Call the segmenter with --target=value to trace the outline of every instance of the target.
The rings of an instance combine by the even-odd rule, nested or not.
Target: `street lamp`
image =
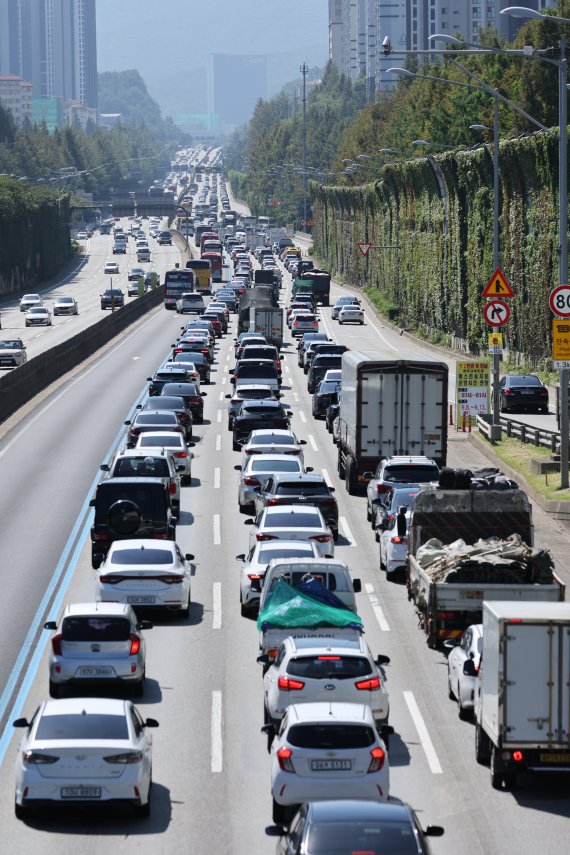
[[[455,149],[459,147],[457,146],[447,144],[443,144],[431,142],[423,139],[416,139],[418,140],[413,140],[411,144],[417,146],[422,146],[439,148],[444,149]]]

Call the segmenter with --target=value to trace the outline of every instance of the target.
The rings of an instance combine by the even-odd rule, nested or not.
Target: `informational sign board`
[[[491,404],[490,393],[490,368],[487,362],[458,362],[456,366],[457,376],[456,384],[457,406],[457,423],[460,427],[465,415],[467,424],[475,425],[476,415],[489,413]]]
[[[570,320],[555,318],[552,322],[552,348],[553,346],[552,357],[556,369],[561,369],[570,367]]]
[[[503,348],[503,337],[501,332],[495,332],[488,333],[488,351],[490,355],[502,354]]]

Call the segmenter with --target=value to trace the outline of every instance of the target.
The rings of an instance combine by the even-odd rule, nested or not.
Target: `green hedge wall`
[[[464,339],[472,352],[486,351],[488,326],[483,322],[481,293],[493,272],[493,174],[492,151],[485,146],[473,151],[459,151],[386,165],[379,181],[360,187],[329,187],[312,184],[315,254],[323,258],[338,279],[371,287],[379,305],[393,307],[402,325],[439,340]],[[511,301],[512,317],[504,332],[507,348],[525,354],[533,364],[551,357],[549,292],[558,282],[558,141],[544,132],[500,144],[500,212],[501,266],[516,295]],[[377,246],[364,259],[356,244],[361,240]]]
[[[69,197],[53,190],[2,178],[0,182],[0,293],[5,294],[29,289],[55,275],[71,257]]]

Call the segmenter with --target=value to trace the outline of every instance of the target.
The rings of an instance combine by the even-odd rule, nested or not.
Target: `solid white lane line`
[[[221,446],[222,440],[221,434],[220,434],[216,436],[216,444],[215,449],[216,451],[220,451],[221,450]]]
[[[214,470],[214,487],[215,489],[219,489],[221,480],[220,475],[220,469],[221,468],[217,467]]]
[[[323,468],[321,469],[322,475],[326,483],[329,487],[333,487],[334,486],[332,482],[329,474],[327,470],[328,469]]]
[[[222,735],[222,691],[212,691],[212,698],[211,723],[211,773],[221,773],[223,766]]]
[[[217,630],[221,629],[222,621],[222,608],[221,589],[222,587],[220,582],[215,582],[213,585],[213,598],[212,621],[212,629]]]
[[[213,517],[213,531],[214,545],[221,545],[221,536],[220,515],[216,513]]]
[[[222,410],[220,409],[217,410],[217,415],[216,419],[219,424],[222,420]]]
[[[390,628],[384,614],[378,599],[374,591],[373,585],[369,583],[365,583],[365,590],[367,594],[376,618],[382,631],[389,632]]]
[[[305,415],[303,411],[299,411],[299,416],[302,422],[305,423],[306,423],[307,420]]]
[[[309,441],[314,451],[318,451],[319,450],[316,442],[313,435],[309,435]]]
[[[351,531],[349,524],[344,516],[339,516],[339,523],[342,529],[344,535],[349,542],[349,546],[355,547],[356,543]]]
[[[412,691],[404,691],[403,694],[411,716],[415,726],[430,769],[433,774],[442,774],[443,771],[424,720],[416,701]]]

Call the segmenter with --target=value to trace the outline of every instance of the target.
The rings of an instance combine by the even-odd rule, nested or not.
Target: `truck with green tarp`
[[[319,303],[324,306],[329,306],[330,302],[330,294],[331,274],[326,271],[318,269],[305,270],[305,271],[294,279],[292,291],[293,298],[303,293],[312,295],[316,303]]]

